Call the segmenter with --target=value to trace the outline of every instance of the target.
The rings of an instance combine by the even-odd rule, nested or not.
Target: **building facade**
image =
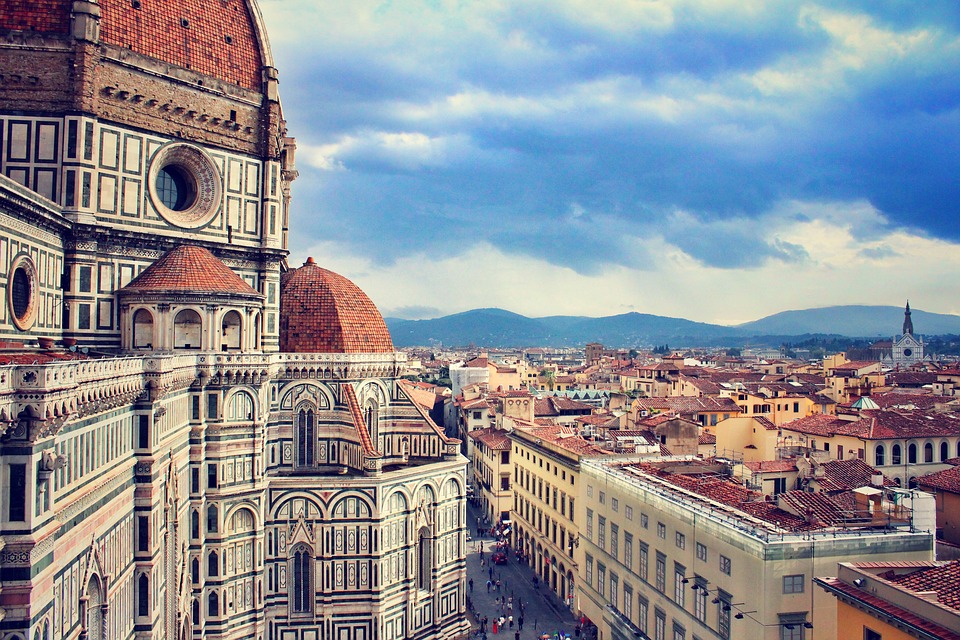
[[[599,636],[606,639],[665,638],[796,640],[847,637],[837,634],[835,599],[813,586],[814,577],[834,572],[837,562],[860,559],[875,561],[932,561],[934,528],[932,498],[919,492],[898,500],[900,511],[887,502],[870,517],[865,514],[875,507],[864,505],[865,520],[855,525],[825,521],[829,516],[818,506],[815,514],[799,515],[785,502],[771,502],[728,480],[717,465],[668,459],[652,464],[624,461],[582,460],[577,518],[581,522],[580,551],[583,555],[575,606],[599,627]],[[809,506],[820,499],[796,497]]]
[[[229,638],[316,640],[335,638],[453,638],[465,632],[465,460],[399,378],[403,363],[375,306],[351,281],[308,262],[295,270],[286,265],[290,182],[296,177],[293,140],[287,134],[278,96],[278,77],[254,0],[226,0],[214,3],[60,0],[39,3],[10,0],[0,16],[0,283],[6,290],[0,309],[0,639]]]

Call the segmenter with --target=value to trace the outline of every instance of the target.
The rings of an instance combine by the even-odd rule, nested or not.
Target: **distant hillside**
[[[408,320],[385,318],[395,345],[399,347],[442,343],[448,346],[474,345],[492,347],[579,346],[596,341],[610,347],[648,347],[664,344],[675,346],[738,346],[747,342],[776,345],[792,336],[835,335],[850,337],[887,338],[899,333],[903,318],[903,308],[891,306],[856,306],[852,305],[783,312],[733,327],[695,322],[683,319],[636,313],[602,317],[557,316],[530,318],[497,308],[479,309],[429,320]],[[960,316],[913,311],[912,316],[916,333],[924,335],[960,334]]]
[[[461,346],[471,344],[493,347],[555,346],[579,346],[594,341],[613,346],[650,346],[660,344],[700,344],[705,340],[714,341],[725,336],[741,336],[743,332],[727,327],[645,314],[633,313],[600,318],[569,316],[556,316],[533,319],[499,309],[480,309],[434,319],[411,321],[392,318],[385,319],[396,347],[438,343]]]
[[[754,335],[765,334],[791,335],[825,333],[853,337],[875,337],[890,338],[900,333],[904,317],[903,307],[881,306],[847,305],[804,310],[785,311],[751,322],[738,325],[737,329]],[[930,313],[913,309],[912,316],[915,333],[922,335],[960,334],[960,316],[945,314]]]

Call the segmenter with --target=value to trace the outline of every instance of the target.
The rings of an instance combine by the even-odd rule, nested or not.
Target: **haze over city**
[[[958,11],[955,3],[628,1],[477,2],[264,0],[261,4],[281,76],[285,115],[299,142],[290,263],[297,267],[308,256],[358,282],[385,314],[414,319],[494,306],[531,316],[570,314],[597,316],[636,311],[721,323],[739,323],[780,311],[840,304],[902,304],[907,297],[929,312],[958,313],[960,262],[956,220],[958,195]]]

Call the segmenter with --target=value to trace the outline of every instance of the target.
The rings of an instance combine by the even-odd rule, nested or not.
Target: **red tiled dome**
[[[136,8],[130,0],[100,0],[101,11],[100,36],[103,43],[130,49],[144,55],[257,91],[261,90],[261,69],[268,63],[261,54],[252,0],[141,0]]]
[[[0,15],[0,30],[28,31],[38,33],[67,35],[70,31],[70,15],[72,7],[72,0],[5,0]]]
[[[367,296],[350,280],[318,266],[310,257],[303,266],[284,274],[281,280],[280,312],[281,316],[280,351],[285,352],[341,353],[393,353],[394,349],[390,335],[382,316]]]
[[[258,292],[250,286],[208,250],[197,246],[185,245],[166,253],[123,288],[120,292],[153,292],[225,294],[247,296],[261,296]]]
[[[262,89],[262,67],[271,65],[267,44],[253,0],[100,0],[100,42],[113,45],[180,67],[188,69],[257,91]],[[72,0],[3,0],[0,12],[0,29],[48,34],[69,35],[71,27]]]

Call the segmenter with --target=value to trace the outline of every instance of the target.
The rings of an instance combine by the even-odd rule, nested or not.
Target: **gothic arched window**
[[[138,579],[138,616],[150,616],[149,601],[149,580],[146,574],[141,574]]]
[[[431,590],[432,554],[430,532],[425,526],[418,531],[416,548],[417,554],[417,585],[420,590]]]
[[[301,408],[296,415],[297,466],[302,467],[311,467],[315,466],[316,430],[315,425],[316,417],[313,408]]]
[[[313,559],[310,549],[305,545],[298,545],[293,551],[291,558],[291,572],[292,576],[290,596],[290,606],[293,614],[307,614],[312,612],[313,598],[312,579],[313,571]]]

